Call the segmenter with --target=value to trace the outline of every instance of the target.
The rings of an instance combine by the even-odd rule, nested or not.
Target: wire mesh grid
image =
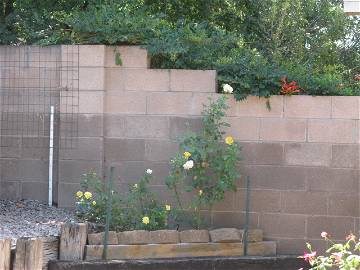
[[[54,137],[58,147],[65,148],[75,148],[78,129],[79,83],[79,47],[72,45],[67,46],[0,46],[0,53],[0,136],[0,147],[10,147],[21,139],[22,147],[48,147],[48,141],[50,130],[50,114],[51,106],[55,107]]]

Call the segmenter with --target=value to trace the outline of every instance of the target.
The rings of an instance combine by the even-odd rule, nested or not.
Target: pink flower
[[[328,237],[328,233],[326,232],[322,232],[321,235],[322,238],[327,238]]]
[[[317,253],[315,250],[314,252],[310,253],[304,253],[304,256],[303,257],[305,261],[310,262],[312,260],[313,260]]]
[[[341,261],[343,254],[339,252],[334,252],[336,253],[332,253],[332,257],[333,255],[336,262],[337,262]]]
[[[346,237],[346,241],[351,241],[349,240],[354,241],[356,240],[356,239],[355,235],[351,234],[350,234]]]

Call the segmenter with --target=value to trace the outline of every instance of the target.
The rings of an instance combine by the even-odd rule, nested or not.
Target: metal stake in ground
[[[109,178],[108,183],[108,197],[106,215],[106,221],[104,237],[104,246],[103,250],[102,259],[105,260],[107,259],[108,249],[109,229],[111,218],[112,207],[113,183],[112,184],[113,173],[114,167],[111,167],[110,170]]]
[[[244,256],[247,256],[248,250],[248,239],[249,221],[250,202],[250,178],[251,177],[247,176],[246,181],[246,195],[245,202],[246,212],[245,223],[243,239],[244,251]]]

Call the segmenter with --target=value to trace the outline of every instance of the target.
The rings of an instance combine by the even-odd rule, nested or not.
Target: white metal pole
[[[50,130],[49,149],[49,178],[48,197],[48,205],[51,206],[52,206],[53,196],[53,190],[52,192],[53,186],[53,155],[54,135],[54,106],[51,106],[50,115]]]

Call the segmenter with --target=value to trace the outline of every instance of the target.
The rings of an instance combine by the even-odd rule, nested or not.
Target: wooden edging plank
[[[5,270],[10,270],[10,266],[11,250],[11,239],[9,238],[5,238],[7,239],[0,239],[0,269]]]

